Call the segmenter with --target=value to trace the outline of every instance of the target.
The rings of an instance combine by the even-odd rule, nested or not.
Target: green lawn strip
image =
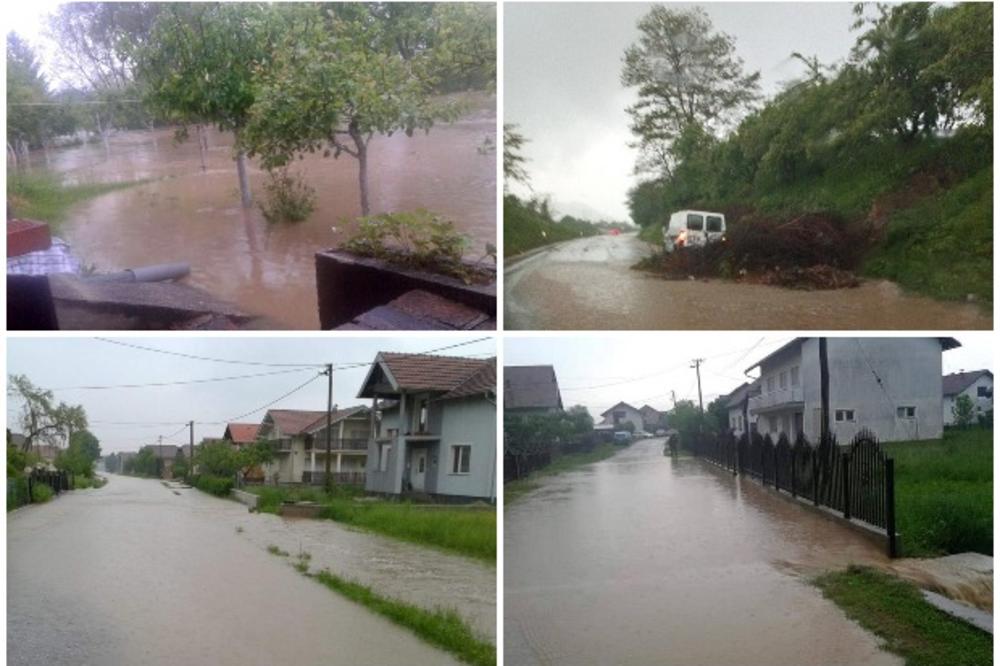
[[[149,180],[138,180],[107,183],[86,183],[70,185],[63,184],[58,175],[47,173],[9,173],[7,180],[7,196],[16,217],[48,222],[54,229],[64,220],[69,209],[77,203],[109,192],[127,188],[147,182]]]
[[[541,478],[571,471],[586,465],[599,462],[612,456],[622,449],[610,443],[604,443],[587,452],[562,454],[554,458],[550,464],[544,467],[533,471],[525,478],[504,483],[504,498],[505,504],[511,503],[527,493],[539,487]]]
[[[426,642],[454,654],[464,662],[478,666],[492,666],[496,664],[496,649],[494,645],[479,638],[469,625],[453,610],[440,609],[429,611],[408,603],[388,598],[378,594],[368,587],[343,578],[324,570],[315,574],[305,574],[331,589],[400,625],[409,629]]]
[[[960,431],[949,431],[939,440],[888,443],[884,445],[887,454],[895,459],[897,530],[902,534],[902,554],[913,557],[928,557],[972,551],[993,555],[992,503],[993,491],[993,432],[984,428]]]
[[[916,587],[891,576],[866,567],[852,566],[844,571],[829,573],[817,578],[815,583],[827,598],[838,604],[849,617],[884,640],[889,651],[904,657],[907,666],[975,666],[992,664],[992,636],[946,614],[925,601]]]
[[[252,486],[244,489],[261,497],[258,508],[262,512],[277,513],[283,501],[314,501],[324,506],[322,517],[387,536],[420,545],[430,546],[477,559],[495,566],[496,560],[496,510],[492,507],[453,508],[436,505],[422,505],[404,501],[367,500],[358,502],[350,491],[338,491],[329,495],[316,488],[291,489],[262,486]]]

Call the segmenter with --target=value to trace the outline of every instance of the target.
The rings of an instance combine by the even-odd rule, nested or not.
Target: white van
[[[663,231],[665,249],[668,253],[679,247],[692,246],[703,246],[709,243],[724,240],[726,228],[725,216],[721,213],[691,210],[684,210],[673,213]]]

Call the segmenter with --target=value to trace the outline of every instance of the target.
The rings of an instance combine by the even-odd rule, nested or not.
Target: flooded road
[[[340,243],[360,212],[357,161],[346,155],[336,159],[315,154],[295,163],[294,169],[316,192],[316,209],[306,222],[269,225],[256,205],[247,211],[240,206],[236,168],[231,151],[232,136],[209,130],[207,168],[203,171],[194,128],[190,140],[176,145],[172,130],[122,133],[111,138],[109,155],[100,142],[51,152],[50,168],[72,182],[115,182],[150,179],[149,183],[109,193],[80,204],[72,210],[59,231],[85,263],[103,271],[182,260],[192,264],[192,273],[186,282],[291,328],[318,329],[314,253]],[[373,213],[427,208],[455,222],[457,230],[473,238],[467,254],[482,257],[486,243],[496,243],[496,152],[483,145],[487,137],[495,144],[496,119],[494,99],[485,97],[476,101],[476,110],[454,124],[435,126],[429,134],[377,136],[370,143],[369,170],[370,198]],[[266,174],[251,160],[250,179],[255,201],[261,201]],[[45,165],[39,156],[32,157],[36,166]]]
[[[40,664],[215,664],[240,666],[283,664],[448,664],[456,662],[410,633],[294,571],[289,565],[239,535],[227,517],[231,504],[191,490],[173,492],[156,481],[114,476],[103,489],[73,492],[45,505],[28,506],[7,516],[7,663],[14,665]]]
[[[992,329],[992,317],[974,305],[945,302],[905,293],[895,284],[887,281],[865,281],[859,288],[821,291],[806,291],[717,280],[705,281],[667,280],[629,268],[649,252],[649,247],[633,234],[593,236],[556,245],[506,269],[504,279],[505,329],[626,329],[641,330],[708,329],[805,330],[928,329]]]
[[[900,665],[900,659],[879,649],[877,639],[852,622],[807,581],[807,576],[852,562],[878,564],[887,561],[881,551],[859,535],[693,458],[670,459],[662,455],[663,439],[643,440],[609,460],[547,480],[541,488],[505,509],[505,664],[619,664],[827,666]]]

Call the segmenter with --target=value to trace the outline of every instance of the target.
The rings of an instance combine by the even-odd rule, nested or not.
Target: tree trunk
[[[360,198],[361,210],[362,216],[368,216],[370,212],[368,184],[367,169],[367,140],[357,126],[356,121],[352,121],[349,126],[348,131],[356,147],[357,158],[359,163],[359,176]]]
[[[203,172],[207,170],[206,159],[206,143],[204,139],[204,132],[202,124],[197,124],[197,135],[201,164],[201,168]],[[242,176],[241,178],[241,189],[242,187]]]
[[[235,136],[238,151],[236,156],[238,177],[241,195],[241,203],[244,208],[248,208],[252,206],[252,200],[246,164],[246,154],[244,150],[239,147],[239,135],[236,131]]]

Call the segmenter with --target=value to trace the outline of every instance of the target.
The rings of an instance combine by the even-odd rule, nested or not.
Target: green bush
[[[268,181],[264,185],[265,198],[259,204],[264,217],[270,222],[299,222],[308,218],[315,208],[315,191],[299,177],[290,173],[286,168],[276,171],[270,172]]]
[[[199,489],[210,494],[221,497],[226,497],[230,494],[234,484],[231,478],[203,474],[198,476],[195,482],[195,486]]]
[[[49,501],[54,496],[54,492],[52,488],[46,484],[39,482],[31,484],[32,502],[37,503],[43,503]]]

